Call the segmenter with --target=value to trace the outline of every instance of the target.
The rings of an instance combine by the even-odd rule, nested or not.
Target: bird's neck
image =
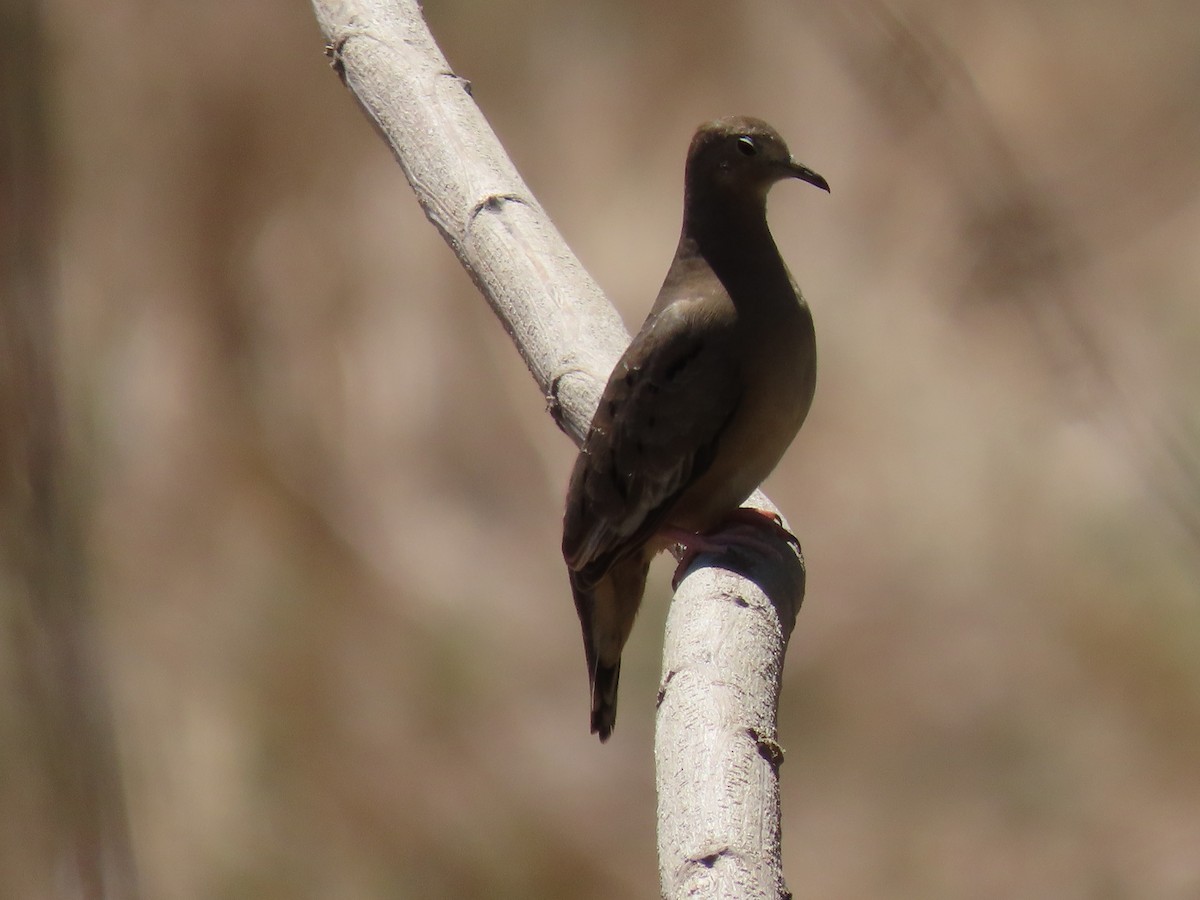
[[[765,194],[760,197],[743,193],[737,196],[689,196],[685,205],[680,251],[702,257],[723,281],[744,272],[757,272],[761,277],[766,269],[783,266],[766,221]]]

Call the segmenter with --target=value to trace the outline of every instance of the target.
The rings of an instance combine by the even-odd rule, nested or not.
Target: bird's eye
[[[742,155],[749,157],[756,155],[758,151],[757,143],[751,137],[744,135],[737,138],[737,148]]]

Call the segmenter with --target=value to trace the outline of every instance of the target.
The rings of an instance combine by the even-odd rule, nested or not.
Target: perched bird
[[[816,368],[814,331],[810,312],[779,254],[766,222],[766,197],[773,183],[793,177],[828,191],[826,179],[794,160],[781,136],[763,120],[733,116],[701,125],[691,143],[686,162],[683,226],[678,248],[652,310],[609,378],[570,479],[564,518],[563,552],[582,629],[591,689],[591,731],[607,741],[614,726],[621,655],[643,596],[650,558],[670,546],[703,543],[701,536],[720,527],[775,467],[806,417],[814,392]]]

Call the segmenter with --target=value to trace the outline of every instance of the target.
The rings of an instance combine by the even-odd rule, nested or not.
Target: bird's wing
[[[726,323],[717,321],[719,305],[699,298],[677,300],[655,314],[639,333],[611,375],[571,479],[564,521],[563,553],[569,568],[585,576],[600,577],[620,556],[649,539],[682,492],[711,466],[720,437],[738,406],[742,388],[735,354],[730,352]]]

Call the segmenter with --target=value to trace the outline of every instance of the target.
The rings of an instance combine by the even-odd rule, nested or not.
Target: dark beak
[[[830,188],[826,179],[814,171],[792,159],[787,166],[787,173],[789,177],[795,177],[823,190],[830,193]]]

